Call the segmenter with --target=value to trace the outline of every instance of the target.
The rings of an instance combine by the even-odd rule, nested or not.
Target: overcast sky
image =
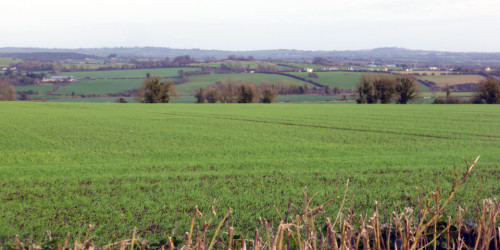
[[[112,0],[90,0],[82,1],[60,0],[2,0],[0,19],[0,47],[88,48],[101,47],[119,47],[148,46],[232,50],[288,49],[313,50],[353,50],[383,47],[400,47],[412,49],[456,51],[500,52],[500,0],[331,0],[327,1],[313,0],[257,0],[249,1],[227,0],[146,0],[136,1]]]

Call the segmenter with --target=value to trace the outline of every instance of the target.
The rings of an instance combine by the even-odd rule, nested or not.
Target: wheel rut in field
[[[258,120],[246,119],[230,117],[221,116],[213,115],[204,115],[196,114],[195,117],[207,118],[211,118],[223,120],[241,121],[248,122],[258,123],[279,125],[300,127],[315,128],[328,129],[335,130],[372,133],[389,134],[411,136],[428,138],[443,139],[454,139],[450,137],[441,136],[427,135],[420,134],[389,131],[383,131],[366,129],[362,129],[339,127],[327,126],[307,124],[299,124],[287,122],[278,122]],[[193,117],[193,115],[188,115],[177,113],[163,113],[161,114],[176,116],[189,117]]]

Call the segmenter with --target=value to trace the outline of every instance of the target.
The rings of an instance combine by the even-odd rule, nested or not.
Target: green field
[[[325,66],[313,64],[304,63],[300,63],[282,62],[276,62],[276,64],[279,64],[288,66],[290,66],[286,68],[288,68],[292,67],[300,69],[311,68],[315,70],[317,70],[327,67]]]
[[[320,78],[313,78],[309,77],[307,72],[295,72],[291,74],[306,78],[312,80],[321,84],[329,86],[332,88],[337,87],[340,89],[356,89],[356,85],[358,84],[361,77],[362,73],[358,72],[315,72]]]
[[[162,68],[158,69],[145,69],[123,70],[97,71],[77,72],[64,72],[60,75],[68,75],[73,76],[76,78],[83,78],[87,77],[94,78],[145,78],[147,73],[150,73],[151,76],[158,75],[162,77],[179,77],[178,71],[181,70],[188,71],[192,71],[199,70],[199,68]]]
[[[10,64],[23,62],[23,60],[19,59],[8,58],[4,57],[0,57],[0,67],[8,67]]]
[[[307,84],[311,88],[315,86],[306,82],[289,77],[280,75],[270,74],[261,74],[257,73],[253,74],[247,73],[233,73],[231,74],[215,74],[195,76],[189,77],[189,82],[181,84],[176,86],[177,93],[181,95],[193,95],[197,88],[202,87],[206,87],[213,84],[218,81],[223,83],[229,79],[232,79],[236,82],[242,81],[245,82],[253,82],[259,86],[263,81],[268,81],[276,86],[281,86],[302,85]]]
[[[289,74],[291,74],[306,78],[306,79],[311,80],[330,87],[333,88],[338,87],[336,88],[342,89],[355,90],[357,85],[358,84],[363,73],[359,72],[315,72],[319,78],[309,77],[307,72],[294,72]],[[429,89],[426,85],[419,84],[420,90],[427,90]]]
[[[143,80],[139,79],[122,79],[118,80],[112,79],[108,79],[104,80],[84,80],[72,83],[65,87],[57,91],[56,94],[71,95],[73,91],[77,95],[84,95],[92,93],[100,95],[101,94],[116,93],[133,89],[135,89],[142,85]]]
[[[48,85],[33,85],[19,86],[15,86],[16,91],[20,91],[24,92],[31,91],[35,94],[33,95],[46,95],[49,91],[54,90],[56,86],[52,84]]]
[[[72,98],[52,99],[48,100],[48,102],[60,102],[79,103],[115,103],[119,97],[96,97],[82,98],[78,96],[79,97]],[[127,102],[133,102],[135,101],[133,97],[124,97]]]
[[[448,85],[450,86],[454,85],[472,83],[479,83],[480,81],[485,79],[485,77],[480,75],[436,75],[434,76],[430,75],[428,76],[421,76],[416,78],[419,78],[417,79],[430,81],[436,83],[436,86],[444,88]]]
[[[483,198],[500,198],[498,179],[500,175],[500,107],[496,105],[342,105],[287,104],[259,105],[218,104],[212,105],[178,104],[155,105],[137,104],[96,104],[1,102],[0,107],[0,186],[0,237],[19,235],[22,241],[40,242],[48,229],[61,243],[68,230],[81,239],[89,223],[95,225],[94,240],[97,245],[129,237],[133,227],[138,227],[138,237],[154,240],[173,233],[182,238],[188,227],[196,204],[207,217],[214,202],[219,222],[228,206],[233,209],[231,224],[248,239],[252,237],[260,216],[268,218],[274,223],[280,222],[273,204],[284,214],[290,197],[300,207],[306,185],[310,194],[318,193],[312,205],[321,203],[332,197],[342,196],[346,180],[350,179],[349,197],[354,197],[353,204],[356,213],[372,215],[375,201],[379,201],[379,209],[384,211],[416,206],[416,187],[425,186],[431,188],[436,180],[444,192],[450,188],[448,170],[455,162],[459,170],[463,168],[462,157],[469,159],[482,155],[472,179],[457,194],[451,206],[453,212],[458,205],[471,207]],[[325,209],[328,216],[334,217],[340,201]]]
[[[102,62],[98,63],[98,62],[87,63],[83,62],[78,62],[80,63],[63,63],[62,66],[67,69],[74,70],[75,70],[75,66],[77,70],[86,70],[97,69],[103,67],[108,67],[119,68],[123,66],[123,65],[127,65],[131,67],[135,65],[134,64],[124,63],[106,63]]]

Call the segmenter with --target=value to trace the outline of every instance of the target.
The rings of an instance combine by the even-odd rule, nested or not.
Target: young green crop
[[[0,226],[0,237],[18,235],[23,239],[41,241],[48,229],[56,238],[63,239],[67,231],[84,233],[89,223],[95,226],[96,243],[106,240],[115,241],[122,237],[129,237],[132,227],[137,227],[139,237],[155,240],[173,233],[180,236],[188,229],[196,204],[205,215],[214,203],[216,211],[224,211],[229,207],[233,208],[234,227],[248,237],[258,225],[258,217],[280,222],[273,205],[283,210],[287,206],[289,197],[297,204],[304,199],[302,193],[306,185],[310,194],[319,193],[313,202],[319,203],[333,196],[342,195],[345,182],[350,179],[349,197],[353,197],[354,210],[361,214],[371,214],[375,200],[390,210],[416,206],[416,186],[432,187],[437,180],[443,190],[449,190],[448,169],[454,162],[460,168],[462,156],[471,159],[481,155],[481,160],[472,179],[458,193],[452,205],[474,207],[476,201],[486,198],[499,198],[498,180],[500,171],[500,107],[492,105],[328,105],[286,104],[260,105],[256,104],[206,105],[184,104],[151,105],[143,104],[98,104],[1,102],[0,107]],[[331,214],[339,208],[331,205],[325,212]]]

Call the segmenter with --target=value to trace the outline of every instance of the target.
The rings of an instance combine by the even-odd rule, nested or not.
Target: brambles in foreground
[[[175,89],[174,82],[170,81],[164,81],[162,77],[156,76],[152,76],[154,77],[144,79],[143,86],[139,88],[137,94],[139,102],[146,103],[168,103],[172,98],[177,96]]]
[[[281,220],[277,226],[265,219],[259,218],[260,228],[256,228],[253,234],[243,235],[236,231],[230,218],[233,213],[230,207],[219,222],[213,205],[208,216],[204,216],[196,206],[192,212],[192,218],[189,230],[185,232],[183,240],[178,240],[177,235],[171,235],[159,241],[148,241],[137,236],[137,229],[134,227],[131,239],[117,241],[103,246],[95,245],[92,241],[92,224],[88,227],[83,242],[76,240],[71,245],[68,231],[64,243],[53,240],[48,232],[49,240],[41,246],[28,242],[24,245],[17,236],[9,243],[5,244],[1,249],[22,249],[31,244],[30,248],[59,249],[94,249],[95,247],[107,249],[214,249],[293,249],[307,250],[312,249],[424,249],[428,248],[439,249],[500,249],[500,229],[497,225],[500,214],[500,202],[493,200],[484,200],[469,220],[463,216],[463,208],[458,208],[458,215],[454,219],[446,215],[447,207],[460,187],[466,182],[479,158],[478,156],[472,164],[466,161],[466,171],[462,175],[455,169],[450,171],[453,179],[449,193],[445,195],[439,184],[431,191],[424,187],[426,194],[420,194],[418,212],[414,212],[411,208],[405,208],[403,212],[395,211],[384,218],[379,209],[379,204],[375,201],[375,211],[371,217],[360,215],[353,209],[352,200],[350,208],[345,209],[349,179],[342,199],[338,196],[318,205],[312,205],[316,194],[309,198],[306,186],[303,205],[295,204],[290,199],[287,209],[280,213],[277,207],[274,207]],[[325,219],[317,219],[326,216],[324,208],[335,202],[341,203],[338,212]]]

